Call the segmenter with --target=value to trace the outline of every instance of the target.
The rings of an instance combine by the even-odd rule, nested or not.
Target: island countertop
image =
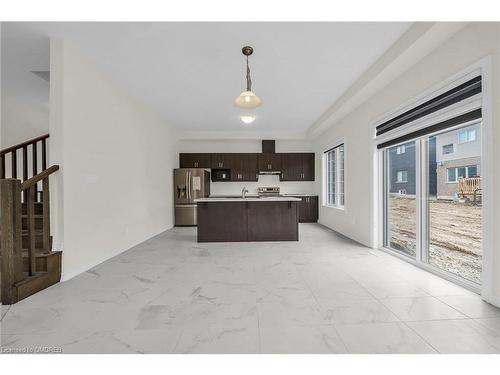
[[[284,201],[286,202],[295,201],[301,201],[301,199],[296,197],[288,196],[276,196],[274,197],[248,197],[244,198],[240,197],[210,197],[195,199],[194,201],[195,203],[208,202],[249,202],[247,201],[256,202]]]

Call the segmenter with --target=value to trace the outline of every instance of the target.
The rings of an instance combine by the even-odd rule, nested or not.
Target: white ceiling
[[[130,92],[163,116],[171,126],[184,131],[246,131],[250,130],[305,131],[323,114],[325,110],[409,28],[409,23],[213,23],[15,23],[3,24],[2,32],[3,50],[11,53],[1,62],[17,66],[21,58],[23,70],[48,70],[48,36],[60,36],[72,41]],[[245,45],[252,45],[255,51],[250,60],[254,92],[263,100],[262,106],[256,110],[257,120],[251,125],[242,124],[238,117],[243,111],[233,106],[233,100],[245,87],[245,67],[241,47]]]

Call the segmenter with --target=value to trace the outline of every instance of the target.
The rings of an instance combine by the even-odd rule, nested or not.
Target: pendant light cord
[[[247,91],[251,91],[251,86],[252,84],[250,74],[250,69],[248,63],[248,54],[246,57],[247,75],[246,73],[247,85]]]

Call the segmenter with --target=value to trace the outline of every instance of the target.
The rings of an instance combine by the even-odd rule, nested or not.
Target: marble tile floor
[[[173,228],[127,251],[68,281],[60,283],[12,306],[1,306],[0,346],[7,349],[46,346],[62,347],[62,353],[500,353],[500,310],[482,301],[479,296],[385,253],[364,247],[317,224],[300,224],[300,242],[197,244],[195,228]]]

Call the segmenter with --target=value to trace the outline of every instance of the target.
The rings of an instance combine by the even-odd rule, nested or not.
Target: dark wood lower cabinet
[[[287,202],[249,202],[248,213],[248,241],[298,241],[298,202],[293,201]]]
[[[198,225],[197,232],[198,242],[243,242],[248,240],[248,219],[246,202],[201,202],[197,204],[198,216]]]
[[[198,202],[198,242],[234,242],[257,241],[298,241],[298,201],[279,201],[261,202],[257,201],[241,202],[222,202]]]
[[[319,211],[319,196],[297,196],[297,198],[301,198],[301,201],[299,203],[299,223],[309,223],[318,221]]]

